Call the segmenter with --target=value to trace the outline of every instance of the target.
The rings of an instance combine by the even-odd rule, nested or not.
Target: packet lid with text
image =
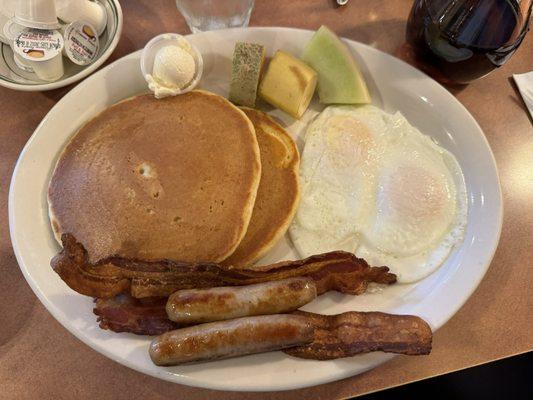
[[[66,26],[64,35],[65,43],[65,52],[68,58],[74,63],[78,65],[87,65],[93,62],[97,58],[99,47],[99,39],[95,28],[88,23],[81,21],[76,21]]]
[[[53,30],[46,30],[27,28],[22,31],[14,41],[14,51],[24,59],[35,61],[46,61],[51,59],[61,53],[64,45],[64,41],[62,36],[59,31]]]

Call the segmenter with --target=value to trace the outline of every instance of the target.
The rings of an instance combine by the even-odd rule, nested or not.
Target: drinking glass
[[[518,48],[527,32],[532,8],[532,0],[415,0],[408,20],[406,37],[408,45],[414,50],[415,60],[418,66],[443,83],[467,83],[483,76],[505,63]]]
[[[247,27],[254,4],[254,0],[176,0],[177,8],[184,17],[189,27],[193,33],[235,27]]]

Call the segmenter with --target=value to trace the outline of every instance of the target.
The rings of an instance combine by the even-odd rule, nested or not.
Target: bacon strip
[[[200,263],[192,264],[168,260],[148,261],[111,257],[94,264],[89,263],[86,249],[70,234],[62,234],[63,249],[51,261],[52,269],[74,290],[85,295],[101,298],[110,298],[120,294],[130,294],[135,298],[158,297],[167,297],[175,291],[183,289],[246,285],[283,279],[300,276],[308,276],[316,282],[318,295],[330,290],[351,294],[360,294],[364,292],[369,282],[389,284],[396,282],[396,276],[386,267],[371,267],[363,260],[350,253],[339,251],[312,256],[303,260],[282,262],[262,267],[257,270],[235,269],[212,263]]]
[[[165,309],[167,298],[156,298],[136,299],[128,295],[119,295],[114,298],[108,299],[95,299],[95,307],[92,311],[98,316],[97,320],[101,329],[110,330],[117,332],[128,332],[140,335],[158,335],[179,328],[180,325],[168,319]]]
[[[407,315],[395,315],[378,312],[348,312],[336,315],[320,315],[296,310],[295,314],[302,315],[310,319],[315,327],[314,340],[309,344],[282,350],[287,354],[300,358],[322,360],[326,360],[349,357],[366,352],[379,351],[410,355],[421,355],[431,353],[432,331],[428,324],[419,317]]]

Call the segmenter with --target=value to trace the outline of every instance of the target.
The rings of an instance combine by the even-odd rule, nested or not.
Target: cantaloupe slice
[[[314,70],[299,59],[288,53],[278,50],[270,62],[263,78],[259,85],[259,94],[262,99],[284,111],[295,118],[300,118],[307,109],[315,91],[317,79],[317,75]]]
[[[340,40],[336,34],[327,27],[323,26],[317,30],[305,48],[301,58],[316,71],[318,75],[318,92],[320,102],[326,104],[361,104],[370,103],[371,99],[364,79],[350,51],[344,43]]]

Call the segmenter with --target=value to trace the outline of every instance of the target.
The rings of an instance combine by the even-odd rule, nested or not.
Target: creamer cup
[[[26,27],[41,29],[55,29],[59,27],[55,5],[55,0],[19,0],[16,7],[14,20],[17,23]]]
[[[34,72],[33,68],[26,63],[24,59],[21,58],[18,54],[14,52],[13,55],[15,64],[21,69],[27,72],[34,73]]]
[[[58,17],[63,21],[69,23],[80,21],[84,21],[93,26],[96,30],[99,37],[102,34],[106,27],[107,23],[107,14],[104,6],[98,2],[86,0],[69,0],[67,1],[63,1],[59,3],[58,12]]]
[[[6,39],[11,43],[13,42],[26,27],[23,26],[17,23],[16,23],[14,19],[10,19],[12,20],[7,21],[3,28],[3,34]]]
[[[27,72],[34,72],[33,68],[20,57],[14,50],[14,41],[26,27],[23,26],[16,23],[14,19],[10,19],[3,27],[3,33],[4,37],[8,40],[9,44],[13,51],[13,56],[15,64],[21,69]]]
[[[14,52],[20,57],[20,61],[32,68],[37,76],[41,79],[47,81],[57,81],[64,73],[62,51],[64,44],[63,36],[57,30],[44,30],[29,28],[25,28],[14,41],[13,48]]]
[[[64,48],[64,54],[75,64],[84,66],[93,62],[98,57],[99,43],[99,39],[95,28],[88,23],[81,21],[76,21],[66,26],[64,30],[64,39],[65,43]]]

